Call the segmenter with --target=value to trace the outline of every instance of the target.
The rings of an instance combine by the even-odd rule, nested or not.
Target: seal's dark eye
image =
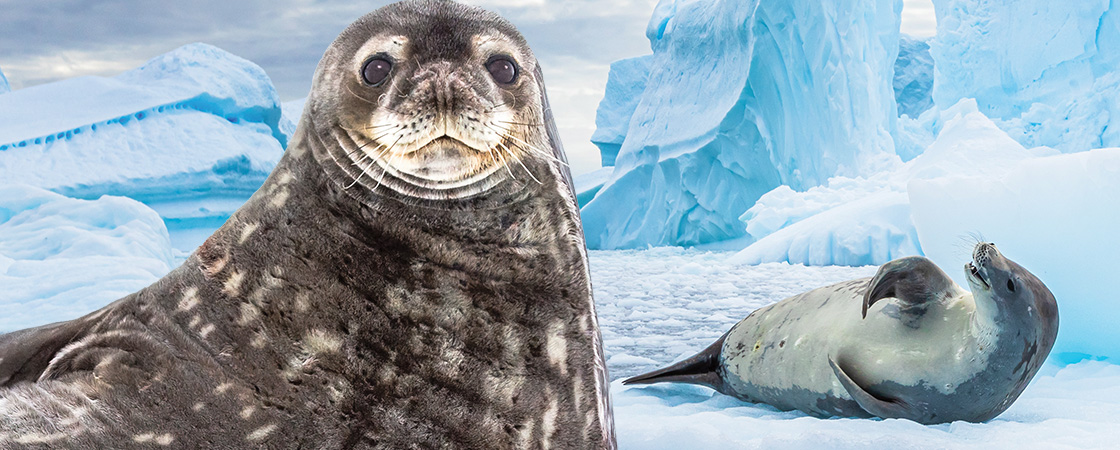
[[[370,85],[375,86],[381,86],[388,77],[392,68],[392,64],[387,58],[378,56],[373,58],[366,62],[362,70],[362,75],[365,82]]]
[[[1007,287],[1009,291],[1013,292],[1015,291],[1015,287],[1013,281],[1010,279],[1008,279],[1007,283]]]
[[[506,57],[497,57],[488,62],[486,66],[489,72],[496,82],[500,84],[511,84],[516,80],[518,73],[517,67],[511,60]]]

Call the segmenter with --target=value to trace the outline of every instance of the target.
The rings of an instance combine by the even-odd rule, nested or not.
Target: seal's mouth
[[[969,281],[979,285],[985,289],[990,289],[990,284],[983,276],[980,270],[974,262],[970,262],[965,265],[966,272]]]
[[[969,281],[973,286],[977,286],[987,290],[991,289],[990,278],[986,276],[988,269],[988,264],[992,259],[992,253],[997,252],[993,244],[980,242],[976,246],[973,253],[973,261],[969,262],[965,267],[967,276]]]

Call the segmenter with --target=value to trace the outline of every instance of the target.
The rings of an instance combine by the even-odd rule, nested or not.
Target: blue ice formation
[[[625,59],[611,63],[606,89],[607,94],[596,109],[596,129],[591,138],[592,142],[600,149],[602,166],[607,167],[614,165],[629,128],[631,119],[638,107],[649,78],[653,56],[648,55],[639,57]]]
[[[153,59],[140,67],[111,78],[81,77],[19,90],[0,96],[0,177],[6,182],[26,183],[78,198],[94,199],[106,194],[131,197],[152,207],[164,218],[176,248],[191,250],[258,188],[280,157],[288,137],[280,127],[281,107],[275,89],[264,71],[253,63],[206,44],[190,44]]]
[[[922,113],[933,106],[932,92],[934,63],[930,51],[929,45],[925,40],[917,39],[902,34],[900,39],[898,56],[894,66],[894,77],[893,84],[899,116],[904,114],[912,118],[917,118]]]
[[[935,102],[942,109],[964,98],[975,98],[981,111],[1026,147],[1047,146],[1066,152],[1120,146],[1120,7],[1107,0],[1052,2],[999,2],[968,0],[934,0],[938,24],[937,36],[931,41],[931,52],[936,63]]]
[[[612,82],[599,109],[596,138],[602,149],[604,161],[610,161],[618,144],[612,175],[582,211],[588,247],[606,249],[644,247],[648,245],[692,245],[740,238],[746,234],[738,218],[763,194],[783,184],[800,191],[824,183],[830,176],[864,176],[897,162],[891,134],[895,127],[896,111],[891,75],[897,52],[902,1],[847,0],[832,2],[801,0],[770,2],[730,0],[662,0],[657,6],[646,30],[654,55],[612,66]],[[641,65],[650,67],[643,84]]]
[[[108,196],[93,200],[78,200],[28,185],[0,184],[0,312],[0,333],[56,321],[76,318],[154,282],[176,265],[167,229],[159,216],[151,209],[132,199]]]
[[[4,73],[0,69],[0,94],[6,93],[11,91],[10,85]]]

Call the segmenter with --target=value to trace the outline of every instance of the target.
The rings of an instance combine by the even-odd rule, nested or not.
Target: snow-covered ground
[[[1097,361],[1088,361],[1063,367],[1047,364],[1014,405],[1002,415],[984,424],[960,422],[928,426],[905,420],[818,419],[799,412],[783,412],[766,405],[746,403],[703,387],[667,384],[637,387],[623,386],[620,380],[699,352],[754,309],[803,291],[838,281],[873,275],[876,267],[801,266],[782,263],[738,265],[727,262],[732,252],[706,252],[676,248],[658,248],[638,251],[591,251],[589,260],[608,362],[619,446],[623,449],[713,449],[736,448],[796,449],[931,449],[1116,448],[1120,443],[1120,366]]]

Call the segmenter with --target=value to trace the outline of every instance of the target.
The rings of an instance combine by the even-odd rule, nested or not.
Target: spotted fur
[[[29,446],[86,448],[159,447],[194,448],[615,448],[606,376],[577,208],[539,70],[523,38],[509,23],[490,13],[447,1],[415,1],[392,5],[365,16],[346,30],[324,55],[304,115],[284,157],[261,189],[181,266],[156,283],[83,318],[0,336],[0,449]],[[527,149],[467,189],[456,188],[453,195],[433,195],[445,186],[417,181],[407,173],[353,164],[359,138],[346,129],[376,109],[356,83],[354,62],[366,59],[367,44],[385,36],[407,36],[403,52],[416,64],[467,65],[482,36],[510,43],[524,71],[521,84],[500,92],[516,101],[511,112],[523,126],[506,133]],[[461,90],[460,96],[498,94],[489,87],[482,91]],[[509,164],[534,176],[515,176]],[[407,84],[394,91],[408,96]]]

